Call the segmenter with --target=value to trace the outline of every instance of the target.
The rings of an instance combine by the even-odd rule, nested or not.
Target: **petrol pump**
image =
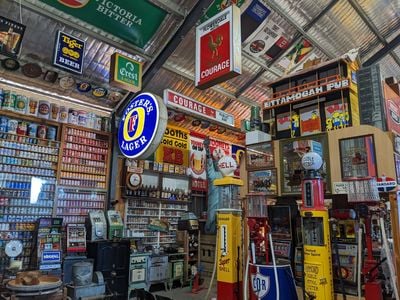
[[[232,157],[226,156],[219,160],[218,167],[224,178],[219,178],[214,180],[214,185],[218,187],[219,197],[219,202],[217,212],[217,243],[216,247],[217,263],[217,299],[242,299],[242,276],[241,271],[242,259],[242,231],[241,222],[242,212],[239,200],[239,187],[243,185],[242,180],[233,177],[233,173],[236,169],[237,163]]]
[[[304,155],[301,161],[305,171],[305,176],[302,182],[302,206],[300,212],[302,218],[303,244],[304,274],[304,285],[303,289],[304,295],[304,299],[333,300],[333,281],[331,252],[328,210],[324,207],[324,200],[323,181],[318,171],[322,165],[322,159],[316,152],[309,152]]]

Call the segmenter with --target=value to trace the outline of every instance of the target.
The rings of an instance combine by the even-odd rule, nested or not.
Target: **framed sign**
[[[397,184],[399,184],[400,186],[400,155],[396,153],[395,152],[394,157],[395,166],[396,176]]]
[[[69,34],[65,33],[61,31],[58,31],[55,44],[53,62],[54,65],[71,72],[79,74],[82,74],[83,70],[83,66],[85,47],[85,42]]]
[[[26,27],[25,25],[19,23],[4,17],[0,15],[0,53],[8,56],[13,57],[17,56],[20,50],[21,44]]]
[[[264,143],[254,144],[246,147],[246,169],[251,170],[271,168],[275,166],[274,159],[274,148],[272,142],[266,142]]]
[[[339,140],[340,154],[340,160],[341,168],[342,180],[353,180],[359,178],[368,178],[377,176],[376,157],[375,152],[373,135],[368,135],[364,136],[360,136],[352,138],[341,139]]]
[[[109,80],[112,85],[122,88],[132,92],[137,92],[141,90],[142,80],[142,63],[122,55],[118,53],[114,53],[111,57],[110,70],[110,76]]]
[[[277,195],[277,171],[275,168],[273,169],[254,171],[248,171],[248,187],[249,193],[257,193],[261,192],[270,195]]]

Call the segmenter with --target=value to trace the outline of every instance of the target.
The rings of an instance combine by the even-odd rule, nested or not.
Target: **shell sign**
[[[200,89],[204,89],[237,76],[241,74],[241,39],[240,16],[240,10],[236,5],[232,5],[203,23],[196,28],[196,71],[195,86]]]

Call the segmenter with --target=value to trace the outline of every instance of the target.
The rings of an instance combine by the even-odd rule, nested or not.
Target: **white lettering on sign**
[[[178,93],[166,89],[164,92],[164,98],[168,106],[196,114],[200,114],[203,117],[208,117],[208,119],[232,126],[234,126],[234,119],[233,115],[206,105],[202,103]]]
[[[313,88],[299,92],[293,93],[289,95],[282,97],[265,101],[264,104],[264,108],[271,108],[289,103],[295,102],[303,99],[331,91],[333,90],[345,88],[349,86],[349,79],[345,79],[337,82],[332,82]]]
[[[258,299],[263,299],[268,293],[270,289],[270,277],[264,275],[257,272],[256,275],[251,274],[251,281],[253,292],[257,295]]]
[[[201,78],[202,79],[207,78],[207,77],[212,75],[225,69],[230,68],[230,60],[228,59],[224,61],[223,62],[213,66],[213,67],[207,69],[202,71],[200,76]]]
[[[101,13],[118,22],[126,26],[131,28],[133,24],[140,25],[141,27],[142,23],[142,19],[141,18],[130,11],[128,11],[125,9],[116,4],[112,1],[108,0],[96,0],[96,2],[100,2],[98,5],[96,10]]]
[[[123,76],[133,80],[138,80],[138,74],[134,72],[134,68],[135,70],[133,63],[129,62],[127,62],[125,66],[119,70],[121,76]]]

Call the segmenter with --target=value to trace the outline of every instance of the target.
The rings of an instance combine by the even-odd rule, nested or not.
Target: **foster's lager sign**
[[[118,142],[121,153],[128,158],[145,159],[156,150],[161,141],[167,125],[167,110],[165,105],[160,97],[147,93],[142,93],[130,101],[130,102],[123,112],[118,131]]]

